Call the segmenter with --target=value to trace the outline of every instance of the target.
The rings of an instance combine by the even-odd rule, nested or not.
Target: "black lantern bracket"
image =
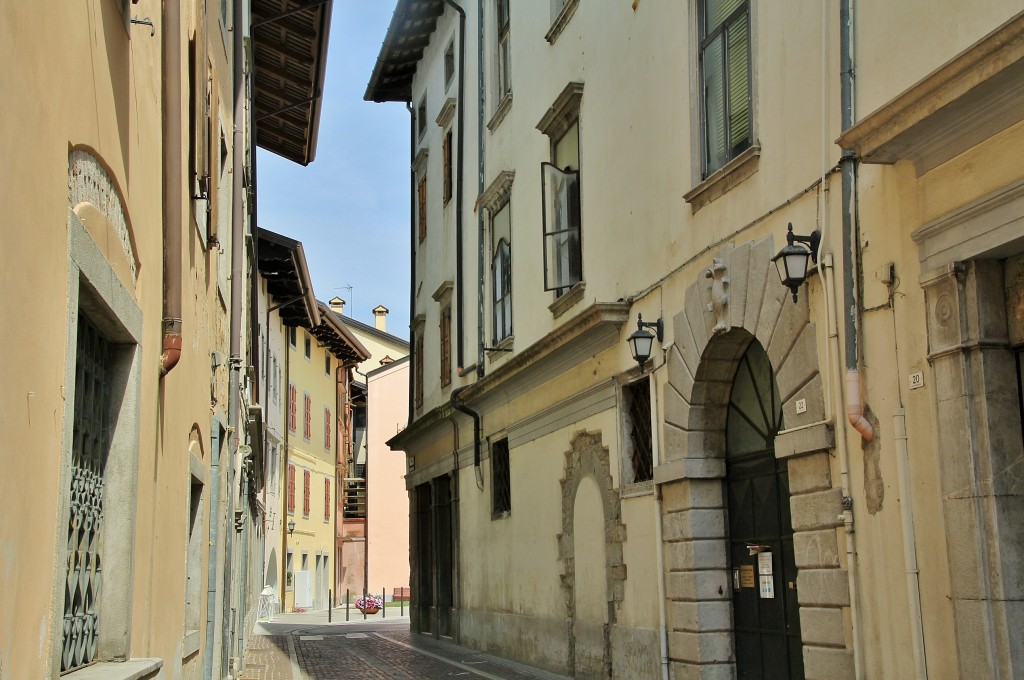
[[[821,231],[815,230],[809,235],[798,235],[793,233],[793,225],[789,222],[787,234],[787,245],[791,246],[797,242],[809,245],[811,260],[815,265],[818,261],[818,250],[821,238]]]
[[[638,318],[637,327],[638,331],[646,329],[654,329],[657,341],[660,343],[664,341],[664,326],[663,319],[659,317],[655,322],[646,322],[642,320],[642,313],[638,313]]]

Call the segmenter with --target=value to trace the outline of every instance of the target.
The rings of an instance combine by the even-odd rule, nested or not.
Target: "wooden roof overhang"
[[[351,365],[357,364],[369,358],[371,353],[364,347],[350,330],[343,324],[341,320],[325,303],[317,301],[321,319],[321,323],[309,330],[315,338],[337,358],[344,363]]]
[[[285,325],[292,327],[314,328],[321,323],[321,315],[313,290],[307,267],[301,242],[258,227],[255,234],[257,241],[257,270],[267,280],[268,292],[277,301],[279,313]]]
[[[364,97],[366,101],[383,102],[411,102],[411,84],[424,49],[428,45],[437,23],[445,8],[444,0],[398,0],[395,10]]]
[[[302,165],[308,165],[315,157],[326,67],[329,31],[333,0],[253,0],[251,25],[254,69],[254,110],[257,146]]]

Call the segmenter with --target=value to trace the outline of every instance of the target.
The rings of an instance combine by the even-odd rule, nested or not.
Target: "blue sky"
[[[372,309],[381,303],[390,309],[387,331],[408,339],[409,303],[409,116],[403,103],[370,103],[362,100],[395,6],[394,0],[335,0],[333,8],[323,106],[316,157],[310,165],[305,167],[258,149],[258,225],[302,242],[317,298],[326,301],[337,295],[349,302],[345,314],[372,325]]]

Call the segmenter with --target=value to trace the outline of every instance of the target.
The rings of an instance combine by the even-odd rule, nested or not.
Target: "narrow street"
[[[242,680],[333,680],[338,679],[425,680],[458,677],[509,680],[544,679],[559,680],[565,677],[447,643],[415,637],[410,633],[408,616],[345,622],[343,611],[335,610],[333,622],[328,624],[325,612],[280,615],[270,622],[258,622],[249,643]]]

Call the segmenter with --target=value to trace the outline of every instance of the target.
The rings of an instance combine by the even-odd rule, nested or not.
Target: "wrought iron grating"
[[[645,379],[624,387],[624,393],[627,403],[627,423],[634,483],[644,482],[653,479],[653,456],[651,410],[649,379]]]
[[[65,671],[80,667],[95,660],[99,628],[98,603],[102,580],[103,502],[104,471],[110,444],[110,397],[107,379],[111,366],[111,345],[88,319],[80,315],[78,330],[71,472],[69,499],[67,556],[68,560],[65,586],[61,670]]]

